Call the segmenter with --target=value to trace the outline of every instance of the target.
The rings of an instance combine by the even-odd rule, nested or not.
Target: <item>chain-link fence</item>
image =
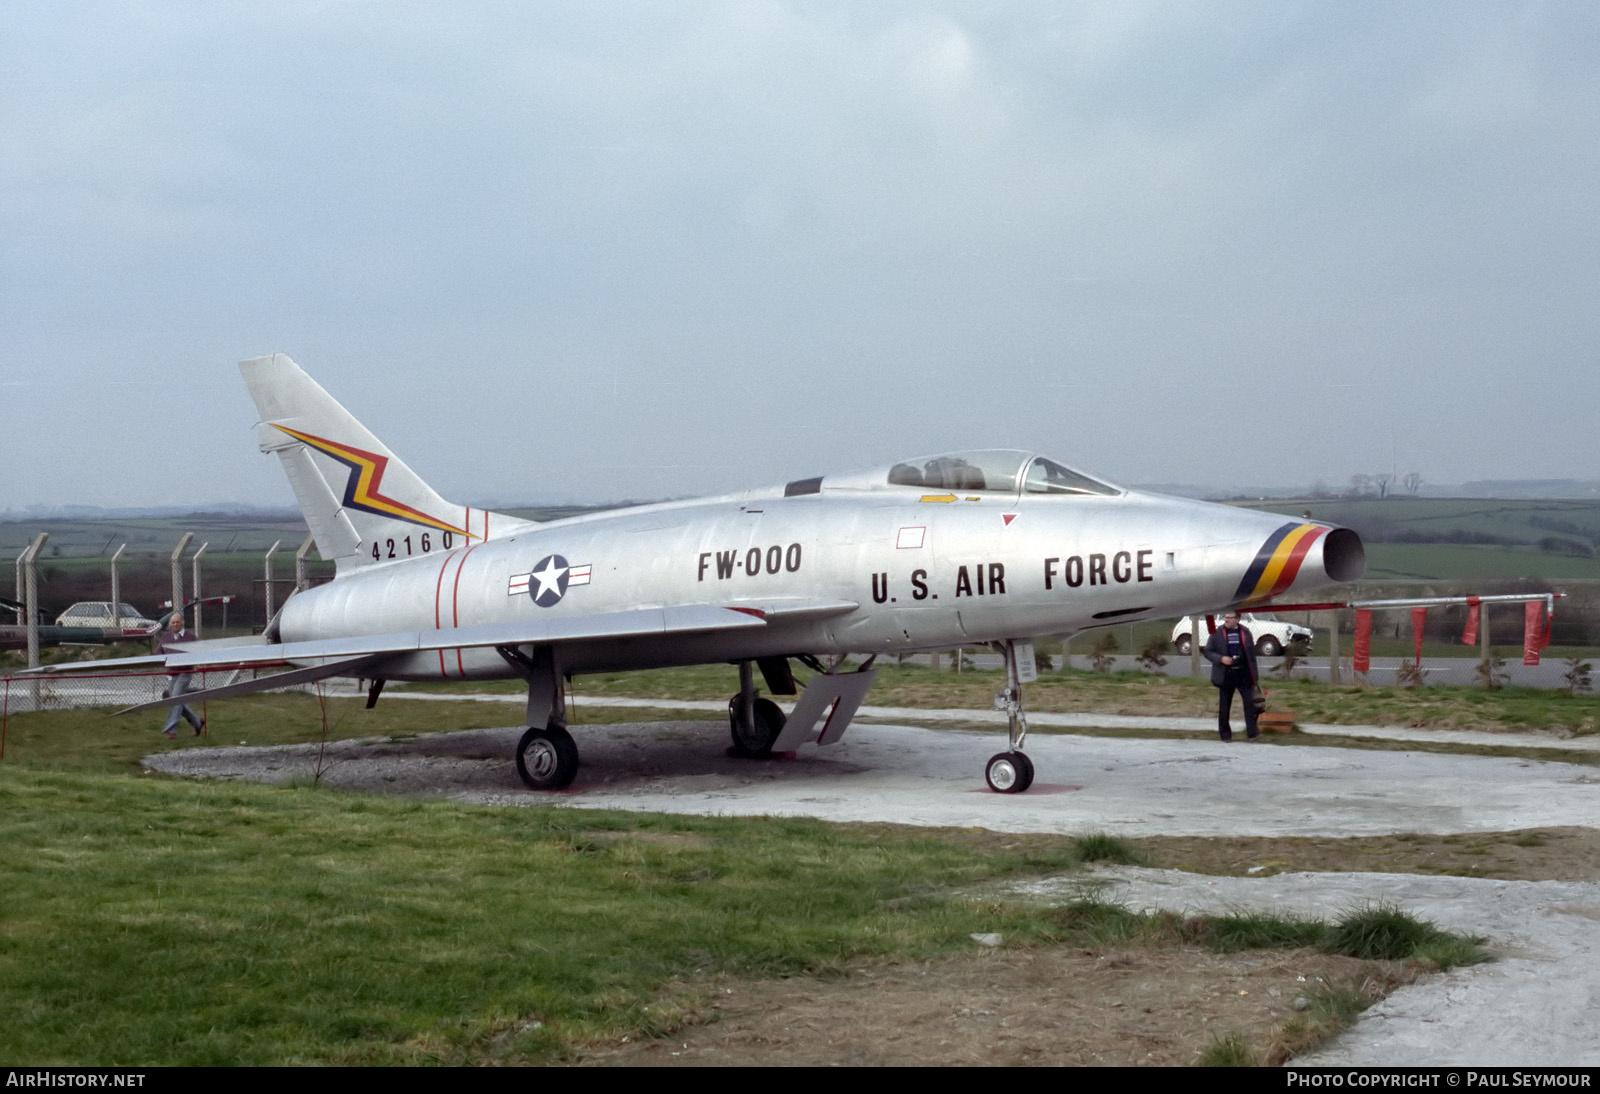
[[[1287,678],[1327,682],[1333,677],[1343,684],[1359,683],[1381,686],[1486,686],[1482,659],[1471,648],[1443,643],[1424,643],[1419,673],[1412,656],[1372,655],[1367,673],[1354,672],[1350,636],[1345,635],[1336,673],[1324,639],[1316,652],[1302,657],[1258,656],[1258,669],[1267,680]],[[1587,694],[1592,692],[1600,657],[1591,656],[1586,648],[1550,647],[1542,649],[1539,665],[1524,665],[1521,647],[1494,647],[1490,670],[1495,686],[1514,685]],[[1159,657],[1141,660],[1125,638],[1098,658],[1106,671],[1143,671],[1166,676],[1209,678],[1211,666],[1202,656],[1195,674],[1192,657],[1168,650]],[[894,660],[955,672],[958,658],[962,669],[997,671],[1003,668],[1002,656],[985,648],[959,650],[912,654]],[[1038,668],[1045,673],[1066,669],[1089,670],[1096,667],[1093,634],[1078,637],[1063,651],[1038,653]]]
[[[1,701],[7,712],[14,714],[42,711],[96,708],[122,708],[155,701],[165,697],[169,677],[160,671],[121,674],[18,676],[0,677]],[[196,672],[187,701],[200,689],[218,687],[275,674],[281,669]]]

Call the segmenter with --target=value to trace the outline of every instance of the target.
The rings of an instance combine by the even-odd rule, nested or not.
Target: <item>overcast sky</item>
[[[783,3],[0,3],[0,507],[291,502],[277,464],[253,448],[255,414],[234,362],[274,350],[290,354],[444,495],[460,502],[598,500],[719,492],[966,446],[1032,447],[1118,482],[1346,484],[1352,472],[1417,471],[1434,484],[1481,478],[1600,477],[1600,7],[1590,3]]]

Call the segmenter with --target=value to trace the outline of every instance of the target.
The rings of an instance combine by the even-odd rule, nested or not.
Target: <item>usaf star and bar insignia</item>
[[[530,572],[510,575],[508,582],[508,596],[529,594],[537,606],[547,608],[560,602],[569,587],[590,584],[591,565],[572,566],[562,555],[549,555],[538,562]]]

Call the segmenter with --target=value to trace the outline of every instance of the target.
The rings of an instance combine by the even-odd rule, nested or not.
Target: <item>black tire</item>
[[[1178,655],[1183,656],[1188,656],[1191,650],[1192,636],[1185,634],[1179,636],[1174,643],[1174,647]]]
[[[1276,656],[1282,653],[1282,646],[1276,638],[1270,635],[1265,635],[1256,642],[1256,653],[1263,656]]]
[[[996,793],[1020,793],[1027,789],[1033,781],[1033,766],[1024,753],[1007,751],[992,756],[986,765],[985,776],[988,787]]]
[[[1020,784],[1014,792],[1019,793],[1027,791],[1034,782],[1035,770],[1030,758],[1018,750],[1014,755],[1019,764],[1021,776]]]
[[[516,764],[519,776],[530,789],[549,791],[564,789],[572,783],[579,765],[578,749],[566,728],[552,721],[545,729],[529,728],[519,742],[516,752]]]
[[[786,720],[785,716],[774,702],[766,698],[757,698],[754,703],[753,729],[747,729],[745,725],[742,696],[736,695],[730,700],[729,709],[730,731],[736,756],[750,758],[769,758],[772,754],[773,745],[781,733]]]

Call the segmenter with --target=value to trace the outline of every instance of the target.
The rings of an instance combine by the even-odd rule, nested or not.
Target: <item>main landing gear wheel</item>
[[[571,785],[579,765],[578,751],[575,743],[565,727],[552,721],[545,729],[529,728],[521,738],[516,750],[516,764],[519,775],[528,787],[538,790],[559,790]]]
[[[1034,778],[1034,769],[1030,759],[1021,751],[1007,751],[991,757],[986,766],[986,781],[990,789],[998,793],[1022,793],[1030,787]]]
[[[752,719],[745,718],[745,696],[736,694],[729,702],[729,723],[735,755],[750,758],[766,758],[771,756],[773,745],[781,733],[785,723],[785,717],[780,708],[768,698],[755,698]]]

